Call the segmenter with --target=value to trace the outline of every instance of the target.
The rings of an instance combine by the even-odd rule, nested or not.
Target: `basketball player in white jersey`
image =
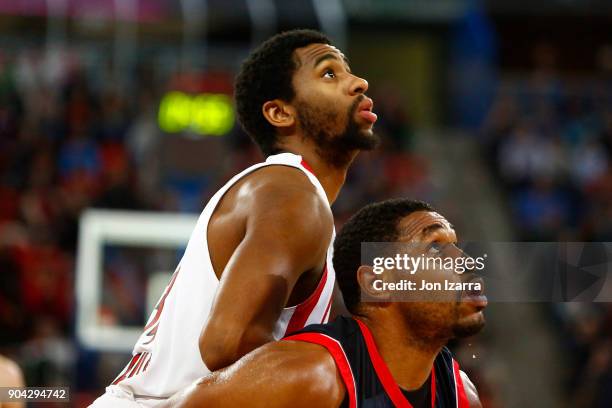
[[[372,129],[377,116],[372,112],[373,101],[365,96],[369,83],[351,72],[346,57],[322,34],[309,30],[296,30],[273,36],[252,53],[243,64],[234,85],[239,122],[268,158],[265,162],[252,166],[236,176],[215,194],[203,210],[181,261],[133,350],[133,358],[107,389],[105,394],[94,402],[93,407],[154,406],[207,373],[227,366],[255,348],[301,329],[308,324],[326,322],[329,317],[335,278],[331,262],[331,246],[335,230],[330,206],[339,194],[351,162],[360,151],[374,148],[378,141]]]

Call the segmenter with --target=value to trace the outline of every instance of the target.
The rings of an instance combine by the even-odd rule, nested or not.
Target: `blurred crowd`
[[[539,43],[533,49],[534,70],[526,75],[507,76],[500,85],[497,98],[482,129],[485,145],[484,154],[507,196],[508,209],[513,219],[518,239],[524,241],[612,241],[612,46],[603,47],[597,52],[598,72],[583,76],[568,76],[559,72],[558,63],[561,51],[551,44]],[[612,306],[607,303],[567,303],[551,305],[570,368],[566,374],[568,406],[608,407],[612,400]]]
[[[40,49],[25,49],[18,52],[0,52],[0,197],[0,328],[0,352],[15,357],[25,371],[27,384],[56,385],[72,383],[78,355],[73,338],[74,300],[74,273],[79,214],[88,206],[137,209],[156,206],[136,194],[134,171],[126,136],[146,107],[135,101],[128,101],[109,83],[97,88],[88,80],[86,68],[74,53],[47,54]]]
[[[534,48],[535,69],[530,74],[507,78],[503,81],[483,131],[488,148],[487,155],[493,169],[507,190],[509,206],[518,227],[518,234],[521,240],[538,241],[577,240],[612,241],[612,46],[600,50],[600,71],[597,76],[579,77],[561,76],[556,66],[558,51],[554,46],[542,43]]]

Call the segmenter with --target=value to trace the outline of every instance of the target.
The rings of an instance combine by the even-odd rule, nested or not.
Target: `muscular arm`
[[[322,267],[331,235],[333,220],[328,207],[305,176],[294,168],[271,169],[263,176],[240,188],[236,197],[238,204],[246,213],[245,234],[224,268],[208,320],[202,330],[199,343],[202,359],[210,370],[216,370],[227,366],[252,350],[272,340],[274,326],[287,302],[297,281],[304,272]]]
[[[479,398],[476,388],[469,378],[465,372],[460,371],[461,378],[463,382],[465,391],[466,392],[466,396],[470,405],[470,408],[483,408]]]
[[[345,387],[330,354],[321,346],[309,343],[289,341],[281,341],[268,344],[248,354],[232,365],[226,368],[208,375],[186,390],[175,395],[162,407],[189,408],[214,407],[219,408],[249,407],[258,408],[303,408],[319,407],[324,408],[338,408],[342,402],[345,394]]]

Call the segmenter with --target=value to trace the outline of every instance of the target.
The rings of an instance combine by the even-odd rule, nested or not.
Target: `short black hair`
[[[368,205],[362,208],[347,221],[337,235],[334,243],[333,264],[336,274],[338,284],[343,296],[346,307],[353,314],[360,300],[360,290],[356,275],[358,268],[362,265],[361,252],[361,242],[395,242],[399,236],[398,224],[401,219],[416,211],[435,211],[432,207],[425,202],[400,198],[392,199]]]
[[[295,95],[292,80],[297,67],[296,61],[293,54],[295,50],[315,43],[331,44],[329,38],[317,31],[306,29],[301,29],[283,32],[274,36],[267,40],[254,50],[243,63],[234,83],[237,118],[245,131],[254,141],[266,156],[274,152],[277,139],[276,129],[265,118],[262,113],[262,105],[266,102],[277,98],[288,102],[292,101]]]

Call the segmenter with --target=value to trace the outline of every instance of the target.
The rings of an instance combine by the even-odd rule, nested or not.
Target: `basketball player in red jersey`
[[[235,83],[235,96],[239,121],[267,158],[265,162],[255,164],[234,177],[210,199],[199,218],[182,259],[135,346],[130,360],[101,397],[94,402],[93,407],[153,407],[209,372],[227,366],[255,348],[299,330],[307,324],[328,322],[336,278],[331,263],[331,244],[335,233],[331,207],[344,182],[349,166],[359,151],[372,149],[378,141],[372,130],[377,117],[372,111],[373,102],[365,96],[369,83],[351,72],[345,56],[322,34],[309,30],[296,30],[274,36],[253,52],[244,63]]]
[[[457,238],[453,229],[446,219],[423,202],[395,199],[367,206],[350,219],[336,238],[334,246],[334,263],[340,288],[353,318],[339,317],[332,323],[310,326],[278,342],[270,343],[250,353],[229,367],[209,375],[171,400],[163,407],[244,407],[291,408],[310,407],[328,408],[346,407],[455,408],[482,407],[475,388],[444,345],[452,338],[473,335],[485,325],[482,310],[486,305],[486,297],[480,292],[462,293],[451,302],[396,302],[388,300],[389,292],[376,292],[372,283],[381,276],[373,273],[372,267],[361,263],[361,242],[378,242],[419,243],[427,256],[456,257],[465,256],[455,245]],[[417,276],[430,282],[473,282],[475,277],[470,271],[460,275],[451,269],[418,270],[415,275],[404,274],[406,278]],[[362,301],[361,295],[364,290],[377,302]]]

